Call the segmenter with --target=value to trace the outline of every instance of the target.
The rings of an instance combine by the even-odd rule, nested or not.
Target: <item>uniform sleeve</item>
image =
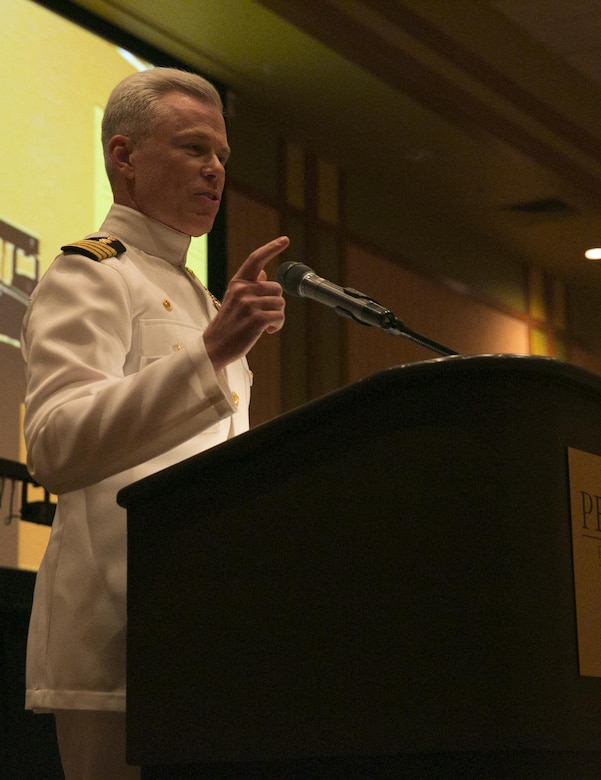
[[[224,375],[217,375],[206,352],[201,334],[187,349],[160,358],[129,375],[125,373],[126,360],[132,349],[133,304],[126,281],[115,267],[76,256],[60,256],[38,285],[23,323],[22,346],[27,368],[25,431],[29,467],[33,476],[48,489],[57,494],[85,487],[160,455],[234,413],[235,409]]]

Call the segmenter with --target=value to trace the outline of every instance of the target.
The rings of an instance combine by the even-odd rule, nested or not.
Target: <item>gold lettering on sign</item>
[[[579,671],[582,676],[601,677],[601,456],[568,447],[569,475],[576,612],[579,661]]]

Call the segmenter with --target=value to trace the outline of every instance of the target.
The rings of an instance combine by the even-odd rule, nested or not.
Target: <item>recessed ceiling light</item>
[[[591,248],[586,250],[584,254],[587,259],[592,260],[601,260],[601,248]]]

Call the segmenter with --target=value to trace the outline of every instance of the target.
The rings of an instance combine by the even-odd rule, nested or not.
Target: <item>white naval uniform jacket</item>
[[[114,205],[97,235],[113,235],[125,245],[126,252],[99,262],[77,254],[60,254],[35,289],[23,324],[22,345],[28,373],[25,426],[29,470],[40,483],[58,495],[58,506],[45,555],[37,577],[28,643],[26,707],[36,709],[125,710],[126,566],[126,513],[115,501],[120,488],[247,430],[251,377],[245,359],[216,374],[205,350],[201,335],[216,311],[209,293],[184,269],[189,238],[127,207]]]

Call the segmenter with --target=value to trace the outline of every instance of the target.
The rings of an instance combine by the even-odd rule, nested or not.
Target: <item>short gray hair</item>
[[[108,152],[108,146],[111,138],[118,134],[124,135],[136,142],[143,140],[151,134],[155,126],[165,115],[159,100],[166,94],[172,92],[183,92],[223,111],[223,104],[218,91],[210,82],[196,74],[174,68],[159,67],[132,74],[124,79],[112,90],[106,106],[102,124],[102,144],[104,152],[106,170],[110,181],[112,172],[112,165]]]

